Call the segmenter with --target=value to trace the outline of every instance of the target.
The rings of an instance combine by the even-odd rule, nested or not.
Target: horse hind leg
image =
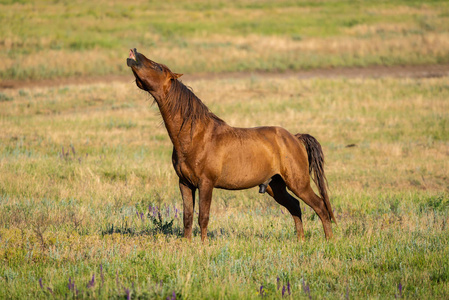
[[[274,198],[276,202],[283,206],[289,211],[292,216],[294,221],[297,234],[298,240],[303,240],[305,239],[303,226],[302,221],[302,215],[300,207],[299,201],[289,194],[286,188],[286,184],[280,176],[275,176],[269,184],[267,188],[267,193]]]
[[[317,195],[315,193],[310,185],[310,181],[303,185],[302,186],[296,183],[286,182],[288,188],[297,196],[301,199],[308,205],[317,213],[320,218],[322,222],[325,235],[326,239],[331,239],[333,236],[333,232],[332,232],[330,215],[325,204],[324,200]]]

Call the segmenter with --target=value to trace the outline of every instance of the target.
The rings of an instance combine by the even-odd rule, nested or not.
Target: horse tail
[[[322,199],[323,199],[327,210],[329,214],[330,219],[337,223],[330,204],[329,197],[327,191],[328,184],[327,179],[324,172],[324,155],[320,143],[312,136],[308,134],[299,134],[299,133],[295,135],[304,145],[306,149],[308,157],[309,167],[309,173],[314,182],[318,189]]]

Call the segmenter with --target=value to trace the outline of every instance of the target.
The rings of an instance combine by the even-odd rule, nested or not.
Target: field
[[[84,1],[5,1],[0,4],[0,299],[92,298],[97,299],[386,299],[396,298],[449,299],[449,74],[442,69],[449,65],[449,2],[445,1],[224,1]],[[330,199],[339,225],[333,225],[335,238],[326,242],[320,219],[301,201],[306,240],[298,243],[291,216],[266,194],[258,194],[258,188],[233,192],[214,189],[207,244],[201,243],[195,217],[193,242],[182,239],[182,204],[177,177],[171,165],[172,145],[152,97],[137,88],[125,61],[131,47],[185,75],[181,77],[213,112],[233,126],[250,127],[265,125],[283,126],[293,133],[309,133],[319,140],[325,153]],[[323,74],[332,71],[333,78],[300,77],[297,72],[316,69]],[[403,76],[411,67],[424,69],[438,66],[440,71]],[[383,68],[379,75],[366,76],[377,67]],[[365,76],[357,77],[357,67],[365,67]]]
[[[210,298],[279,298],[283,296],[293,298],[449,298],[449,236],[448,225],[449,203],[449,146],[449,89],[447,78],[313,79],[275,78],[254,76],[240,79],[226,78],[186,82],[215,113],[234,126],[282,125],[292,132],[309,132],[322,143],[326,157],[331,199],[338,221],[334,240],[326,243],[320,221],[303,203],[306,242],[297,242],[291,217],[265,194],[261,196],[256,189],[237,192],[214,190],[208,245],[201,244],[196,223],[193,243],[182,240],[181,202],[176,176],[171,166],[171,143],[149,96],[137,89],[130,76],[130,83],[121,83],[12,90],[4,90],[1,95],[0,197],[0,298],[73,298],[122,298],[126,297],[191,299]]]
[[[300,1],[284,0],[278,1],[256,0],[230,1],[219,0],[211,1],[198,0],[188,1],[147,1],[139,0],[130,2],[114,0],[41,1],[8,0],[0,2],[0,80],[14,79],[18,80],[102,75],[128,73],[123,62],[123,54],[127,49],[135,47],[143,53],[151,53],[153,58],[185,73],[249,71],[282,71],[321,67],[428,64],[449,63],[449,3],[445,1],[415,1],[405,0],[383,1]]]

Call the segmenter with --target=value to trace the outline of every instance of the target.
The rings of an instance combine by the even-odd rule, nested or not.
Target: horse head
[[[130,49],[129,58],[127,58],[127,65],[131,68],[136,79],[136,84],[139,88],[149,92],[151,94],[156,98],[165,96],[171,85],[171,81],[179,78],[182,74],[173,73],[167,66],[155,62],[147,58],[142,54],[137,52],[136,48]]]

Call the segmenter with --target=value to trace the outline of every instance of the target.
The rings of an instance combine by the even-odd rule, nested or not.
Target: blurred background
[[[213,1],[194,0],[188,1],[125,1],[109,0],[91,1],[87,0],[65,1],[22,1],[2,0],[0,4],[0,80],[23,80],[127,74],[126,58],[129,48],[136,48],[154,60],[168,65],[172,70],[182,73],[213,73],[241,71],[258,71],[281,72],[304,69],[355,66],[437,64],[449,63],[449,2],[445,1],[294,1],[290,0],[270,1],[265,0]]]

